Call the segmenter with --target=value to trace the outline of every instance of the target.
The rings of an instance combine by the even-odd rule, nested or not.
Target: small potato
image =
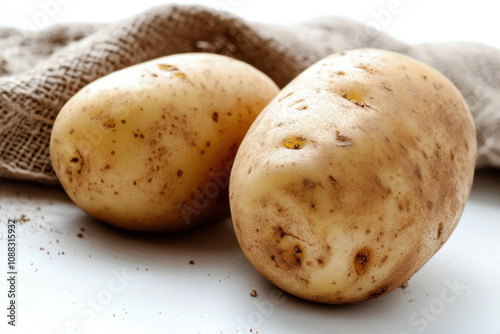
[[[50,145],[51,158],[56,173],[63,187],[74,202],[93,217],[126,229],[140,231],[175,231],[215,218],[218,210],[227,202],[227,187],[233,159],[241,141],[254,119],[279,90],[272,80],[264,74],[246,63],[220,55],[197,53],[168,56],[118,71],[93,82],[73,96],[62,109],[54,124]]]
[[[293,295],[313,301],[332,304],[358,302],[382,295],[400,286],[425,264],[447,240],[459,221],[472,185],[476,150],[475,128],[466,103],[456,87],[444,76],[432,68],[406,56],[393,52],[371,49],[361,49],[329,56],[310,67],[280,92],[256,119],[239,148],[230,179],[230,205],[236,236],[246,256],[259,272],[274,284]]]

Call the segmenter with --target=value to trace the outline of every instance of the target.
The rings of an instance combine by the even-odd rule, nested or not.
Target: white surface
[[[281,292],[260,276],[247,261],[237,244],[230,220],[185,233],[169,236],[152,236],[127,233],[93,220],[72,204],[61,189],[0,180],[0,272],[6,273],[6,223],[9,218],[20,218],[24,214],[29,220],[18,226],[18,326],[15,331],[6,324],[6,280],[0,280],[0,333],[39,333],[248,333],[250,329],[261,334],[280,333],[500,333],[500,188],[500,171],[479,172],[462,220],[449,241],[410,281],[409,288],[396,290],[383,297],[356,305],[332,306],[310,303]],[[393,14],[380,25],[383,30],[407,42],[421,42],[463,40],[480,42],[500,47],[500,23],[492,1],[478,0],[469,2],[424,0],[401,0],[398,13]],[[0,26],[26,27],[26,21],[45,12],[48,20],[38,28],[61,22],[113,22],[165,1],[143,0],[129,3],[97,0],[27,0],[0,2]],[[321,15],[337,15],[349,17],[365,23],[376,21],[377,13],[389,9],[391,0],[328,2],[321,0],[310,0],[298,3],[262,0],[209,0],[194,2],[226,9],[251,20],[279,23],[291,23]],[[253,288],[259,293],[256,299],[248,295]],[[466,289],[451,291],[450,283]]]
[[[179,0],[172,2],[184,4],[200,4],[229,11],[249,20],[285,24],[297,22],[318,16],[333,15],[348,17],[369,24],[373,24],[397,38],[412,43],[462,40],[479,42],[500,47],[500,40],[497,35],[500,30],[500,21],[498,17],[497,2],[489,0],[459,1],[453,0],[361,0],[337,1],[313,0],[292,1],[246,0]],[[0,1],[0,26],[9,26],[21,28],[41,28],[61,22],[112,22],[135,14],[150,7],[171,2],[163,0],[122,1],[114,0],[33,0],[11,1]]]
[[[447,243],[410,281],[406,289],[399,289],[379,298],[354,305],[336,306],[316,304],[299,299],[278,290],[259,275],[245,258],[237,243],[230,220],[176,235],[154,236],[124,232],[92,219],[71,203],[61,189],[1,180],[0,199],[0,269],[6,273],[6,221],[24,216],[26,221],[17,226],[18,250],[18,306],[17,333],[248,333],[288,333],[500,333],[500,256],[500,170],[478,172],[473,190],[460,223]],[[6,282],[2,280],[0,292],[1,310],[6,308]],[[0,332],[14,333],[3,314],[0,323]],[[259,293],[256,299],[249,295],[254,288]]]

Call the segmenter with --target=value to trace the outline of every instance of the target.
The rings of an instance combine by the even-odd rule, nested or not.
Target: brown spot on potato
[[[213,121],[217,123],[219,118],[219,116],[217,112],[214,112],[212,115],[212,117]]]
[[[307,178],[306,177],[303,181],[303,188],[306,189],[314,189],[316,187],[316,183],[314,181],[310,180]]]
[[[340,134],[338,130],[336,132],[336,136],[337,144],[334,146],[345,147],[349,147],[353,146],[353,142],[352,142],[351,138],[348,137]]]
[[[109,129],[114,128],[116,126],[113,119],[108,119],[104,120],[102,124],[104,128]]]
[[[328,175],[330,183],[335,185],[339,183],[338,182],[333,176],[329,175]]]
[[[386,292],[387,288],[388,287],[382,286],[384,287],[380,287],[374,290],[369,295],[369,299],[371,299],[382,295]]]
[[[433,202],[429,200],[427,200],[427,207],[429,211],[432,210],[433,206]]]
[[[126,124],[126,120],[124,119],[122,119],[121,122],[122,124]]]
[[[72,128],[69,132],[70,136],[71,135],[73,134],[75,130],[73,129]]]
[[[303,253],[299,245],[295,245],[297,246],[294,246],[293,251],[294,252],[293,256],[297,265],[301,265],[302,261],[302,259]]]
[[[109,170],[111,166],[108,164],[106,165],[105,166],[106,171],[108,168]]]
[[[442,222],[440,222],[438,226],[437,235],[438,240],[442,235],[444,228],[444,226]]]
[[[422,180],[422,177],[420,168],[418,165],[415,167],[415,171],[414,172],[418,179],[421,180]]]
[[[358,275],[363,275],[366,273],[370,263],[371,263],[371,250],[367,247],[362,247],[357,253],[354,259],[354,267]]]
[[[177,176],[180,177],[183,175],[183,171],[179,169],[177,172]]]
[[[111,155],[115,155],[115,151],[111,151]]]
[[[280,267],[279,266],[276,262],[275,256],[273,254],[270,258],[272,262],[273,261],[276,267]]]
[[[79,162],[79,158],[78,157],[74,157],[69,161],[73,163],[78,163]]]
[[[308,286],[310,285],[310,281],[307,279],[301,277],[300,279],[299,277],[299,282],[302,284],[306,284],[304,285]]]
[[[455,156],[452,150],[450,148],[450,157],[452,161],[454,160]]]
[[[273,231],[278,234],[279,238],[283,238],[287,235],[284,231],[282,227],[278,226],[277,227],[273,227]]]

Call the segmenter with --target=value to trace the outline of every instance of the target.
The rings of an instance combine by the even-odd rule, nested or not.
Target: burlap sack
[[[382,48],[405,53],[438,69],[456,84],[468,102],[478,130],[478,151],[477,167],[500,165],[500,51],[490,47],[469,43],[408,45],[356,22],[338,17],[327,17],[289,26],[281,26],[248,22],[227,13],[196,6],[167,5],[151,9],[136,16],[111,25],[90,25],[72,24],[52,27],[40,32],[27,33],[11,29],[0,29],[0,177],[57,183],[49,158],[49,141],[52,124],[58,112],[69,98],[88,83],[111,72],[140,62],[175,53],[203,51],[228,55],[243,60],[269,75],[280,86],[284,86],[304,69],[321,58],[338,51],[362,47]]]

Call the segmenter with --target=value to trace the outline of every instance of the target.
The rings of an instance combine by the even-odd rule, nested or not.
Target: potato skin
[[[50,146],[52,163],[62,185],[72,200],[91,216],[122,228],[139,231],[178,231],[217,217],[219,208],[227,207],[227,188],[230,169],[238,147],[246,132],[258,114],[280,89],[264,74],[246,63],[220,55],[197,53],[168,56],[120,70],[93,82],[74,95],[61,110],[53,127]]]
[[[337,304],[359,302],[382,295],[400,286],[425,264],[447,240],[459,221],[472,185],[476,152],[475,128],[466,103],[456,87],[444,76],[428,66],[401,54],[373,49],[360,49],[329,56],[310,67],[283,89],[258,117],[243,140],[236,157],[230,180],[230,206],[237,239],[247,258],[262,275],[280,288],[296,296],[316,302]]]

